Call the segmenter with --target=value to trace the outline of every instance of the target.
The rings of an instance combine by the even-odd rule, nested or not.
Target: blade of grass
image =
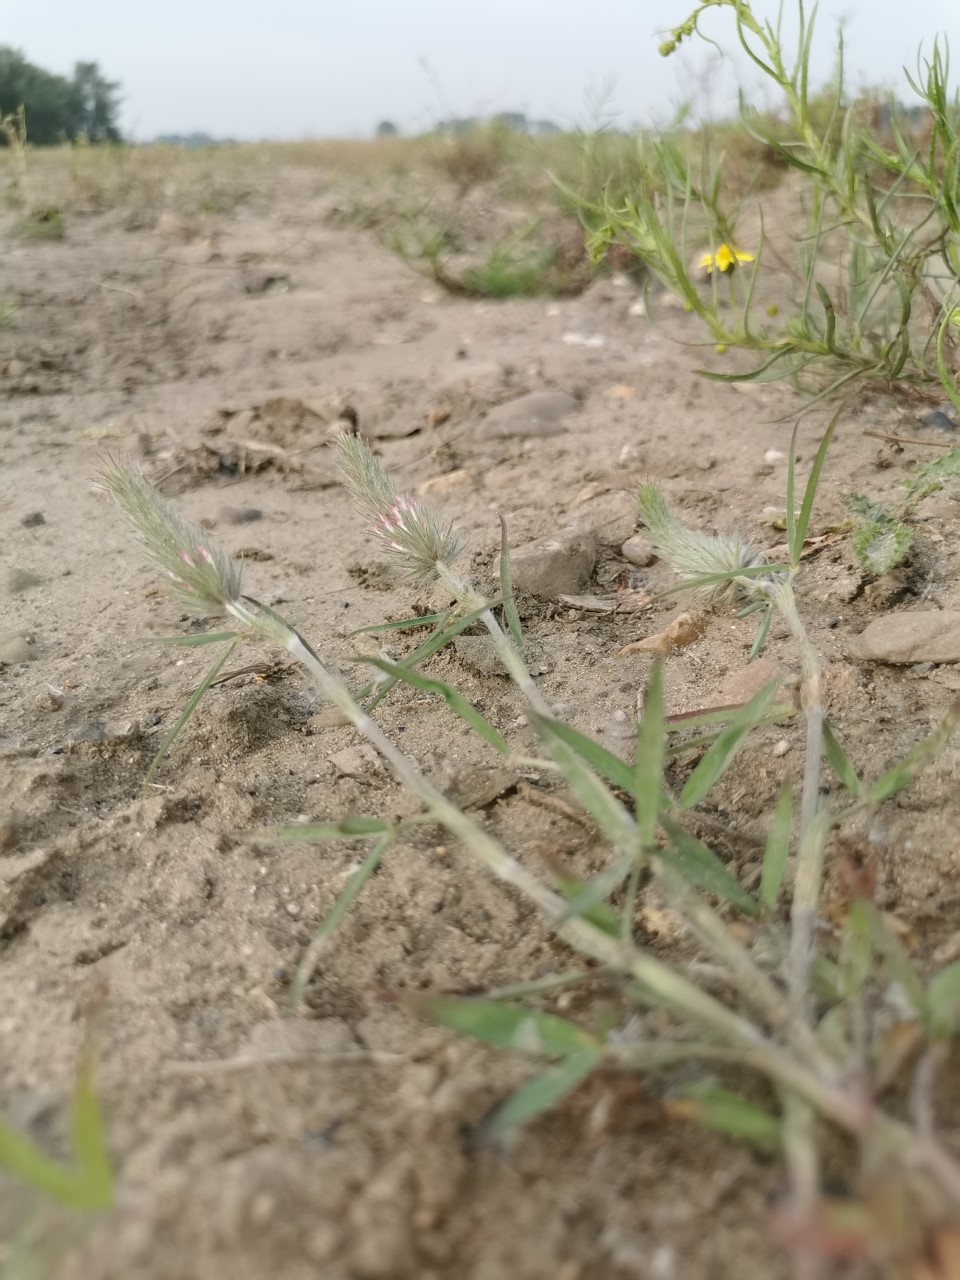
[[[398,630],[411,630],[443,623],[450,616],[448,612],[413,617],[405,619],[362,627],[347,633],[345,638],[350,638],[362,634],[374,634]]]
[[[811,516],[816,493],[828,450],[841,415],[846,406],[843,402],[836,410],[821,439],[805,489],[800,512],[794,523],[792,538],[788,531],[788,541],[792,567],[798,567]],[[789,530],[792,495],[788,491],[788,506],[787,517]]]
[[[389,823],[382,819],[363,816],[358,816],[336,821],[281,827],[253,833],[259,839],[275,839],[285,842],[312,842],[328,840],[339,840],[362,839],[374,835],[385,835],[393,829]]]
[[[762,906],[770,913],[776,908],[788,861],[792,827],[792,792],[786,788],[781,795],[771,824],[761,868],[760,899]]]
[[[71,1105],[71,1125],[73,1150],[82,1175],[87,1205],[91,1208],[110,1208],[113,1203],[113,1171],[106,1145],[102,1110],[95,1086],[95,1055],[92,1047],[88,1042],[83,1048],[78,1066],[77,1078]]]
[[[960,701],[954,703],[947,715],[930,735],[909,752],[905,759],[885,773],[866,790],[869,802],[877,804],[886,801],[912,782],[916,777],[942,750],[960,723]]]
[[[453,997],[416,993],[404,994],[400,998],[402,1004],[420,1016],[443,1027],[465,1034],[494,1047],[513,1050],[538,1056],[563,1057],[588,1049],[596,1051],[603,1043],[595,1036],[565,1019],[517,1005],[469,997]]]
[[[646,850],[653,846],[663,794],[662,781],[666,741],[662,665],[656,661],[652,669],[645,694],[643,715],[637,734],[636,760],[633,772],[632,788],[641,849]]]
[[[571,1054],[529,1080],[504,1102],[496,1110],[481,1127],[480,1138],[491,1143],[540,1115],[575,1090],[595,1069],[602,1059],[602,1051],[595,1048],[587,1048]]]
[[[375,843],[361,864],[352,875],[308,945],[298,965],[290,991],[290,1002],[294,1007],[298,1005],[318,966],[320,958],[329,940],[380,864],[383,857],[394,842],[395,836],[394,831],[388,831]]]
[[[188,701],[176,723],[164,739],[145,776],[145,785],[149,785],[155,776],[161,762],[183,729],[238,644],[238,640],[232,640],[222,655],[208,672]]]
[[[487,604],[438,628],[411,653],[405,657],[400,665],[407,669],[413,669],[449,643],[459,634],[481,618],[491,605]],[[367,710],[371,712],[397,683],[396,678],[390,678],[377,692],[367,705]]]
[[[688,778],[680,794],[680,804],[688,809],[699,803],[708,793],[727,769],[749,733],[756,725],[774,698],[779,682],[773,679],[767,683],[743,708],[720,734]]]
[[[157,643],[185,647],[199,647],[243,639],[241,633],[230,631],[164,637],[158,638]]]
[[[499,515],[501,530],[500,579],[504,615],[510,635],[518,651],[523,652],[523,635],[512,586],[507,525],[503,516]]]
[[[856,773],[853,766],[835,735],[829,723],[825,722],[823,728],[823,739],[825,755],[832,769],[845,788],[858,797],[862,797],[865,793],[863,785]]]
[[[500,754],[507,756],[510,750],[509,745],[499,732],[452,686],[440,680],[425,676],[406,667],[377,657],[359,657],[355,662],[373,666],[394,678],[415,688],[440,695],[461,719]]]
[[[670,839],[672,846],[658,850],[657,857],[677,872],[687,881],[728,902],[750,916],[758,914],[759,906],[755,898],[744,888],[712,850],[686,831],[673,819],[662,813],[660,824]]]

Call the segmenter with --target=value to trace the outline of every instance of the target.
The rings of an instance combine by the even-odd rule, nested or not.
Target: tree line
[[[118,120],[120,85],[106,78],[96,62],[76,62],[71,77],[52,73],[29,62],[21,51],[0,44],[0,120],[24,108],[27,138],[34,145],[53,145],[67,141],[86,140],[93,143],[113,143],[122,141]],[[0,130],[0,146],[5,141]]]

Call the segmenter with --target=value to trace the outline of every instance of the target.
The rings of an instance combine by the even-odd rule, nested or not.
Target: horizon
[[[529,0],[521,9],[505,0],[488,0],[482,11],[451,14],[442,0],[410,0],[402,12],[382,0],[331,15],[317,14],[309,0],[277,0],[268,14],[259,5],[167,0],[163,10],[133,12],[120,0],[99,0],[80,13],[64,0],[51,0],[38,15],[34,0],[11,0],[1,39],[47,70],[68,75],[76,61],[96,61],[106,77],[121,83],[121,124],[126,138],[146,142],[162,136],[199,134],[237,142],[369,137],[384,119],[406,134],[427,132],[442,120],[516,112],[569,129],[606,122],[625,128],[663,124],[690,100],[699,118],[730,114],[740,88],[761,105],[771,105],[759,74],[738,50],[731,13],[710,13],[702,26],[724,49],[724,60],[694,45],[664,60],[657,51],[665,30],[689,17],[691,3],[668,0],[656,8],[639,0],[609,0],[600,23],[584,24],[582,6],[574,0]],[[907,102],[911,97],[902,66],[913,72],[919,46],[929,51],[937,34],[960,41],[960,17],[954,0],[915,0],[906,16],[898,0],[853,0],[843,8],[820,12],[813,60],[818,82],[827,81],[835,60],[837,23],[844,22],[848,89],[889,88]],[[774,14],[772,0],[755,0],[754,11],[762,18]]]

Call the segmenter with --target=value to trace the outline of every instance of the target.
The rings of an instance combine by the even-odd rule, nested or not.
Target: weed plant
[[[795,641],[802,666],[806,750],[800,796],[785,788],[770,820],[758,891],[747,890],[714,851],[692,832],[698,807],[731,767],[752,730],[791,711],[778,703],[775,681],[738,709],[708,709],[677,724],[665,715],[664,671],[653,667],[632,758],[618,757],[556,716],[528,670],[503,529],[500,598],[489,601],[457,573],[463,540],[420,502],[397,492],[390,477],[359,437],[344,436],[338,445],[346,482],[372,535],[415,583],[436,582],[456,601],[450,610],[427,620],[432,634],[401,663],[367,657],[378,678],[358,691],[276,612],[243,593],[239,571],[207,535],[189,527],[134,469],[110,465],[103,481],[190,612],[227,615],[231,630],[173,638],[173,643],[234,645],[253,640],[282,649],[301,663],[317,688],[375,748],[422,808],[402,821],[367,816],[288,827],[271,833],[284,841],[360,841],[368,850],[301,962],[291,996],[298,1003],[336,927],[378,865],[415,826],[441,824],[466,856],[534,906],[580,962],[572,969],[483,998],[419,993],[408,1005],[436,1023],[533,1059],[531,1078],[485,1123],[485,1136],[498,1137],[540,1113],[596,1072],[666,1073],[681,1063],[705,1072],[699,1085],[683,1090],[684,1115],[739,1139],[781,1149],[789,1175],[797,1257],[808,1260],[832,1215],[850,1224],[852,1206],[833,1202],[821,1188],[820,1153],[825,1129],[844,1134],[856,1153],[860,1198],[852,1208],[864,1256],[913,1257],[939,1223],[960,1213],[960,1168],[938,1138],[934,1118],[935,1075],[960,1027],[960,964],[922,975],[860,874],[836,945],[828,944],[820,927],[825,870],[834,830],[888,802],[939,754],[960,720],[960,704],[900,762],[873,780],[861,779],[826,718],[817,653],[807,635],[793,591],[833,424],[822,441],[801,496],[797,493],[792,449],[788,475],[788,561],[774,566],[740,537],[709,537],[677,522],[655,484],[640,489],[640,513],[661,553],[679,572],[683,591],[708,592],[718,605],[757,612],[762,626],[778,615]],[[475,819],[442,794],[379,726],[374,708],[398,681],[436,695],[501,758],[521,762],[501,733],[452,685],[424,674],[420,665],[456,634],[476,622],[484,627],[503,667],[524,699],[539,751],[522,757],[523,767],[564,781],[611,852],[605,869],[584,883],[562,872],[536,875]],[[617,1028],[571,1022],[542,1007],[549,990],[603,976],[620,980],[634,1013]],[[636,933],[637,910],[652,885],[668,902],[709,965],[692,968],[644,945]],[[908,1008],[913,1079],[908,1108],[889,1100],[889,1085],[906,1066],[881,1008],[890,983]],[[160,749],[163,755],[224,663],[221,657]],[[841,784],[843,799],[829,805],[821,787],[825,763]],[[680,782],[669,764],[692,756]],[[750,1078],[766,1081],[768,1092],[759,1098]],[[715,1070],[738,1087],[717,1088]]]

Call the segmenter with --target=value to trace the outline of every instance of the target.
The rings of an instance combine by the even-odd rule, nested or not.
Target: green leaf
[[[636,758],[632,788],[641,849],[650,849],[653,845],[663,795],[662,782],[666,740],[662,664],[658,661],[653,665],[645,694],[643,716],[638,730]]]
[[[510,635],[518,652],[523,652],[523,635],[512,586],[507,525],[504,517],[500,514],[499,519],[501,527],[500,578],[504,615]]]
[[[595,1069],[602,1060],[602,1051],[596,1048],[586,1048],[568,1056],[528,1081],[503,1103],[483,1125],[481,1132],[484,1139],[494,1141],[538,1116],[575,1090]]]
[[[394,842],[395,833],[391,831],[382,835],[350,878],[322,923],[314,935],[299,964],[291,986],[290,1003],[294,1006],[298,1005],[303,993],[316,971],[322,952],[330,938],[380,864],[384,855]]]
[[[870,975],[874,951],[873,935],[868,904],[862,901],[855,901],[851,906],[843,923],[839,969],[842,999],[854,999],[860,995]]]
[[[632,794],[634,779],[634,771],[622,758],[609,751],[590,737],[581,733],[564,722],[558,720],[543,718],[542,722],[553,735],[570,747],[597,773],[622,790]]]
[[[564,1057],[588,1048],[594,1051],[602,1047],[602,1041],[574,1024],[554,1015],[503,1002],[467,997],[454,997],[413,993],[401,995],[401,1002],[415,1013],[436,1024],[461,1033],[498,1048],[514,1050],[540,1057]]]
[[[492,606],[492,602],[459,617],[444,614],[449,620],[446,624],[436,629],[414,650],[404,658],[400,665],[408,670],[420,665],[428,658],[451,642],[455,637],[474,623]],[[398,682],[396,678],[392,677],[379,688],[367,706],[367,711],[372,711]]]
[[[345,634],[347,639],[360,634],[373,634],[398,630],[411,630],[443,623],[450,617],[449,612],[418,616],[410,618],[362,627]]]
[[[689,1086],[679,1091],[679,1096],[669,1099],[666,1105],[667,1112],[672,1118],[688,1120],[708,1128],[748,1142],[767,1150],[777,1149],[780,1145],[782,1127],[779,1118],[754,1104],[736,1092],[715,1086],[705,1084]]]
[[[900,986],[918,1018],[924,1020],[927,1012],[926,993],[915,966],[889,919],[871,903],[867,905],[868,915],[874,947],[877,953],[883,956],[894,979]]]
[[[806,537],[817,489],[827,453],[842,412],[845,406],[841,405],[834,414],[819,444],[806,486],[799,516],[795,519],[792,536],[789,531],[792,507],[791,503],[792,493],[788,493],[788,541],[790,549],[791,563],[795,568],[799,564],[803,547]]]
[[[947,715],[930,735],[911,750],[902,762],[886,772],[868,788],[867,797],[872,803],[879,804],[889,799],[912,782],[921,771],[939,755],[960,723],[960,701],[953,704]]]
[[[158,638],[157,643],[185,647],[200,647],[208,645],[237,641],[244,638],[243,634],[232,631],[214,633],[204,633],[164,637]]]
[[[113,1171],[106,1145],[102,1112],[95,1086],[95,1057],[92,1049],[88,1044],[81,1053],[71,1110],[71,1120],[73,1152],[79,1166],[87,1208],[110,1208],[113,1203]]]
[[[766,642],[773,615],[773,608],[766,608],[761,619],[756,635],[748,655],[748,662],[754,661],[760,654]]]
[[[368,838],[374,835],[384,835],[392,830],[391,825],[382,819],[362,816],[354,816],[342,820],[282,827],[252,833],[259,839],[275,839],[286,842],[313,842],[329,840],[337,841]]]
[[[709,792],[726,770],[751,730],[755,727],[773,700],[779,684],[779,680],[771,680],[735,715],[728,727],[720,734],[688,778],[680,794],[680,804],[688,809],[699,803]]]
[[[358,663],[371,665],[397,680],[424,691],[439,694],[462,720],[498,752],[505,756],[509,754],[509,745],[499,732],[452,686],[440,680],[425,676],[402,665],[393,663],[379,657],[360,657],[353,660]]]
[[[662,814],[660,820],[661,825],[670,838],[672,847],[659,850],[657,856],[691,883],[734,905],[746,914],[753,916],[759,913],[759,904],[742,886],[717,856],[705,845],[688,833],[666,814]]]
[[[861,797],[865,794],[863,785],[855,771],[853,766],[835,735],[828,721],[823,724],[823,738],[824,752],[831,767],[844,787],[854,795]]]
[[[908,526],[894,519],[881,521],[867,520],[861,523],[854,533],[852,546],[857,559],[870,573],[881,576],[889,572],[903,561],[912,546],[913,535]]]
[[[565,918],[577,917],[585,919],[606,933],[615,937],[619,936],[620,928],[617,916],[602,900],[610,894],[627,875],[634,860],[632,855],[626,855],[613,865],[618,868],[625,867],[605,888],[598,883],[603,875],[611,875],[613,868],[608,868],[598,876],[586,882],[558,870],[555,866],[551,867],[551,879],[559,892],[570,905],[569,911],[565,914]]]
[[[786,788],[781,795],[771,823],[761,868],[760,899],[762,905],[769,913],[776,909],[789,857],[792,828],[792,792]]]
[[[5,1120],[0,1120],[0,1165],[25,1185],[50,1196],[61,1204],[70,1207],[86,1207],[82,1179],[75,1173],[49,1158],[32,1142],[18,1133]]]
[[[927,1007],[930,1035],[937,1039],[951,1039],[960,1032],[960,962],[950,965],[932,978],[927,989]]]
[[[188,701],[180,717],[164,739],[146,774],[145,785],[149,785],[155,776],[161,762],[183,729],[231,655],[238,641],[232,640],[222,655],[207,673]]]

